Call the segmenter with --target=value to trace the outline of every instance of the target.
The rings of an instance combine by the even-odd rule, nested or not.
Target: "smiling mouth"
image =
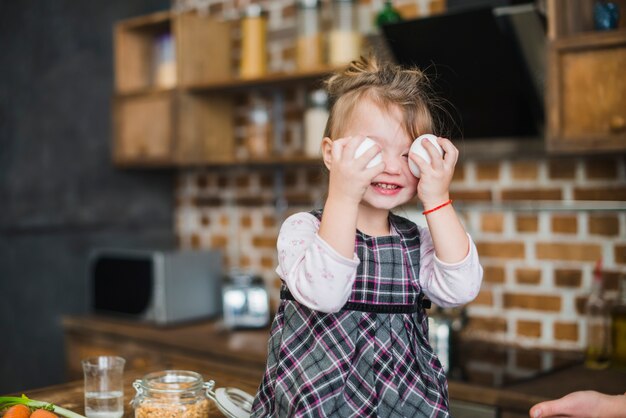
[[[394,190],[399,188],[400,186],[392,184],[382,183],[373,183],[374,186],[382,189],[389,190]]]

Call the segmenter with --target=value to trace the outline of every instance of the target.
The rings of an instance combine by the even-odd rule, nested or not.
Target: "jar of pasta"
[[[175,370],[166,370],[148,374],[132,383],[137,393],[132,402],[135,413],[135,418],[206,418],[210,416],[220,416],[218,410],[227,417],[238,418],[249,416],[253,397],[247,393],[235,388],[221,388],[214,391],[214,381],[204,382],[201,375],[193,371]],[[215,402],[216,409],[211,401]]]

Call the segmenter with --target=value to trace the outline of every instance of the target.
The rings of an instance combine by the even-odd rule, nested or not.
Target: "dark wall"
[[[60,319],[63,314],[88,313],[87,255],[92,248],[103,246],[130,247],[170,247],[174,245],[173,220],[173,173],[164,171],[133,171],[117,169],[111,164],[111,98],[113,89],[112,28],[116,20],[169,8],[168,0],[32,0],[0,1],[0,395],[64,381],[65,357]]]

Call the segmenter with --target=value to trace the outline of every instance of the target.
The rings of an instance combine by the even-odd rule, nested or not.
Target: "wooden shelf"
[[[626,63],[626,30],[623,18],[618,29],[606,31],[594,31],[593,14],[594,0],[583,0],[572,2],[561,0],[547,0],[549,39],[547,46],[546,113],[547,130],[546,139],[548,152],[569,154],[626,151],[626,83],[623,74]],[[623,9],[626,5],[626,0],[618,0]]]
[[[614,44],[615,42],[626,38],[626,28],[622,28],[617,30],[607,31],[602,31],[584,32],[578,33],[565,37],[553,40],[551,43],[551,47],[562,48],[589,48],[593,46],[602,46]]]
[[[273,156],[261,159],[237,160],[235,150],[235,102],[240,94],[248,94],[251,89],[266,90],[298,85],[309,88],[321,83],[335,68],[325,67],[303,72],[275,73],[255,78],[234,77],[232,68],[231,23],[218,21],[193,12],[178,14],[166,11],[121,21],[115,27],[116,79],[114,97],[114,135],[113,159],[116,166],[130,168],[162,168],[207,166],[226,167],[230,166],[267,167],[282,165],[319,163],[319,159],[296,156]],[[153,64],[156,44],[164,34],[171,34],[175,44],[176,83],[171,86],[156,86]]]
[[[196,93],[222,93],[242,91],[252,88],[273,88],[296,84],[310,84],[321,83],[324,78],[328,76],[334,71],[333,68],[321,68],[313,71],[286,73],[282,72],[269,74],[263,77],[253,78],[248,79],[231,77],[209,82],[192,84],[185,86],[184,90]],[[162,93],[174,91],[180,87],[164,88],[150,86],[132,89],[121,92],[117,92],[115,96],[123,97]]]
[[[258,87],[259,88],[270,88],[282,86],[290,84],[300,83],[304,84],[309,83],[321,82],[322,79],[331,74],[335,70],[329,67],[305,72],[281,73],[269,74],[263,77],[244,79],[246,78],[233,78],[215,81],[208,83],[198,83],[187,86],[188,90],[199,92],[218,92],[235,90],[240,90]]]
[[[231,158],[225,159],[209,159],[202,161],[191,162],[187,161],[173,161],[164,159],[160,160],[155,159],[138,162],[133,159],[126,159],[120,158],[115,160],[115,165],[121,168],[139,168],[144,169],[165,168],[188,167],[212,167],[222,169],[231,167],[234,168],[268,168],[280,166],[288,167],[293,165],[302,166],[309,166],[313,167],[322,165],[321,157],[309,157],[301,155],[293,155],[295,156],[275,157],[270,157],[262,159],[246,159],[244,160]]]

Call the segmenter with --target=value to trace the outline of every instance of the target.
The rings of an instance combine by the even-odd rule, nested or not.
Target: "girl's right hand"
[[[342,138],[333,141],[328,138],[324,139],[330,141],[331,152],[330,159],[330,164],[327,164],[330,172],[329,187],[329,197],[341,199],[347,199],[349,203],[359,204],[362,198],[374,177],[380,174],[384,171],[384,163],[380,163],[370,168],[365,167],[370,161],[380,150],[380,146],[376,145],[372,147],[365,152],[358,158],[354,158],[355,152],[358,147],[364,140],[365,136],[360,135],[358,136]]]

